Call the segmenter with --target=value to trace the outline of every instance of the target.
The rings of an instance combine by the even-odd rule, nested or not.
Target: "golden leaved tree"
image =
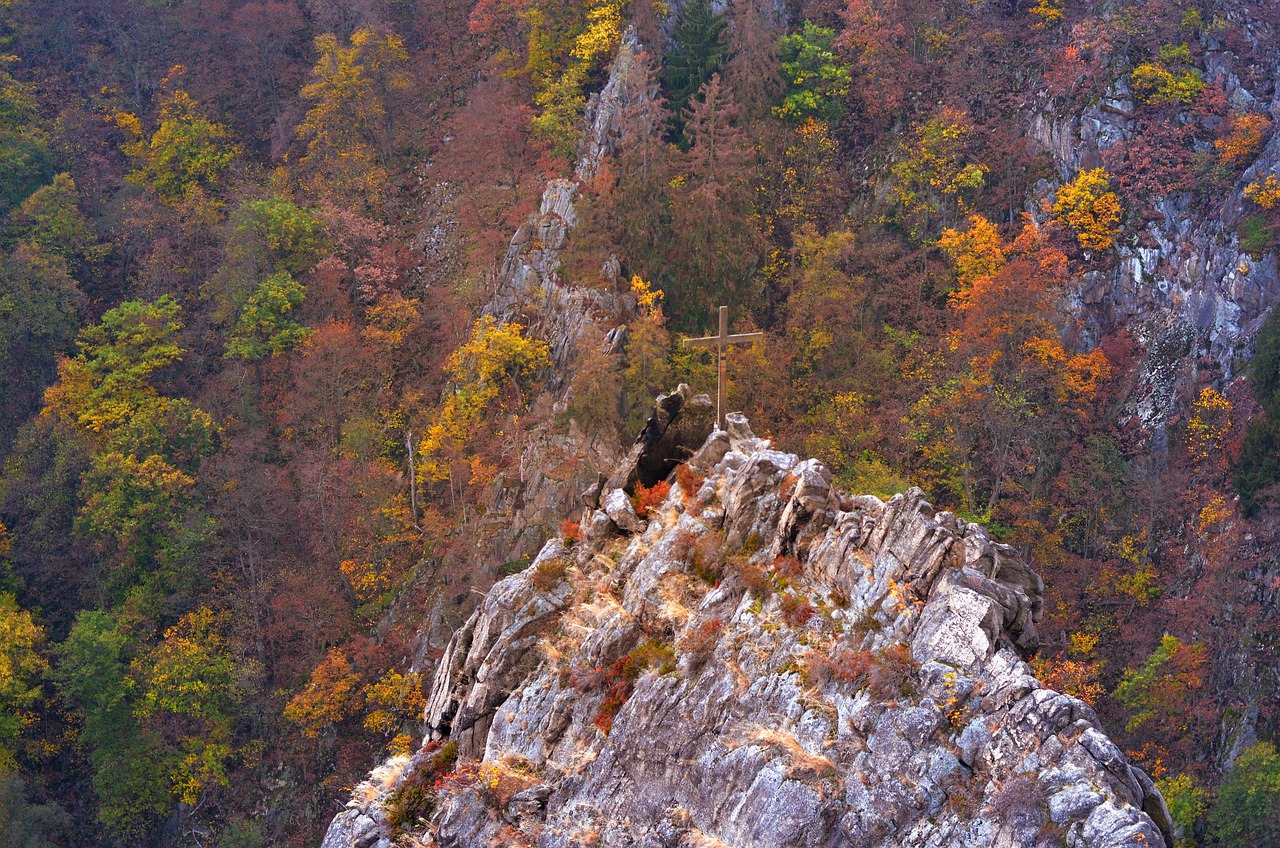
[[[482,433],[488,431],[500,439],[506,426],[518,432],[518,417],[527,405],[526,394],[539,370],[550,364],[548,343],[525,334],[523,325],[513,323],[499,323],[490,315],[475,322],[470,339],[451,355],[444,369],[450,380],[450,388],[420,447],[421,463],[418,467],[419,476],[427,483],[449,482],[451,496],[456,500],[460,486],[477,475],[473,472],[481,466],[475,448]]]

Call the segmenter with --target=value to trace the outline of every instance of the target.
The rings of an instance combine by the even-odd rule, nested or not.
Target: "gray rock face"
[[[650,487],[669,476],[677,465],[688,460],[703,445],[714,426],[715,413],[713,403],[707,394],[695,395],[687,384],[680,384],[674,392],[656,398],[654,410],[625,460],[605,484],[605,490],[612,488],[633,491],[637,484]]]
[[[568,366],[584,334],[599,320],[623,313],[624,297],[619,292],[565,283],[558,274],[559,255],[577,221],[574,203],[579,187],[594,178],[605,156],[615,148],[619,135],[618,124],[623,110],[631,98],[642,96],[633,83],[633,66],[639,50],[633,31],[624,35],[603,90],[593,96],[588,106],[583,141],[572,179],[553,179],[546,184],[539,209],[513,236],[498,272],[495,287],[484,311],[504,321],[519,319],[528,321],[535,332],[549,343],[553,367],[550,371],[553,383],[569,373]]]
[[[1088,704],[1042,687],[1020,655],[1034,648],[1043,599],[1040,578],[981,529],[931,507],[917,489],[884,501],[838,493],[822,464],[772,450],[738,416],[693,458],[707,473],[690,493],[679,487],[633,531],[566,546],[553,539],[530,568],[499,583],[449,645],[431,686],[424,743],[457,742],[462,759],[453,775],[433,784],[434,813],[411,833],[422,845],[669,846],[1091,846],[1168,845],[1168,811],[1154,786],[1107,738]],[[371,777],[330,830],[324,848],[345,848],[392,836],[384,813],[416,779],[412,762],[391,779]]]
[[[1256,260],[1241,249],[1238,234],[1239,223],[1251,211],[1243,196],[1245,186],[1280,170],[1280,135],[1275,135],[1225,195],[1197,206],[1189,194],[1173,194],[1158,201],[1155,218],[1116,247],[1116,261],[1082,275],[1072,305],[1084,320],[1091,342],[1121,326],[1128,326],[1147,352],[1142,383],[1144,391],[1129,410],[1149,431],[1161,427],[1173,408],[1175,384],[1208,363],[1229,380],[1238,369],[1241,356],[1249,353],[1261,321],[1280,295],[1280,271],[1274,251]],[[1097,102],[1077,112],[1063,111],[1061,102],[1051,101],[1029,111],[1028,136],[1035,146],[1053,156],[1060,182],[1070,181],[1079,170],[1103,165],[1102,154],[1135,135],[1135,103],[1124,76]],[[1235,71],[1236,56],[1210,36],[1205,43],[1206,81],[1223,87],[1232,106],[1242,112],[1259,112],[1280,118],[1280,91],[1267,92],[1264,99],[1245,88]],[[1247,39],[1254,37],[1250,12],[1241,6],[1239,22]]]

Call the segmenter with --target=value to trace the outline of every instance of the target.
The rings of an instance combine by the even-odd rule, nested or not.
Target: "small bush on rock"
[[[560,556],[540,562],[534,571],[531,580],[533,587],[540,592],[546,592],[553,588],[563,577],[568,567],[568,561]]]
[[[878,654],[869,675],[868,680],[872,692],[881,700],[894,700],[900,697],[914,695],[912,679],[917,666],[912,658],[908,645],[896,644],[886,648]]]
[[[655,508],[665,501],[671,491],[671,484],[660,480],[651,487],[647,487],[637,484],[632,500],[633,507],[637,515],[644,520],[648,518],[650,509]]]
[[[456,765],[458,757],[458,746],[456,742],[450,742],[443,745],[434,741],[428,748],[428,752],[434,751],[433,755],[423,761],[419,768],[406,777],[384,805],[387,813],[386,822],[393,832],[414,825],[420,820],[429,818],[434,811],[436,800],[436,789],[440,780],[448,776]]]
[[[784,621],[791,627],[801,627],[813,616],[815,610],[805,597],[789,594],[784,594],[781,601],[781,609]]]

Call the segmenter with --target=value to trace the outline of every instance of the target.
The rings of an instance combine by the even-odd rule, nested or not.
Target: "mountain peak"
[[[622,468],[584,515],[581,527],[548,541],[530,567],[497,583],[451,641],[436,670],[426,713],[426,738],[419,752],[376,771],[330,828],[323,848],[389,845],[401,828],[426,845],[984,846],[1172,844],[1169,811],[1149,778],[1108,739],[1087,703],[1042,687],[1023,658],[1036,650],[1044,584],[1011,548],[992,541],[983,528],[932,508],[918,488],[883,500],[838,492],[822,463],[775,450],[733,414],[668,479],[647,488]],[[684,388],[663,427],[652,421],[627,462],[634,466],[661,444],[670,453],[681,406],[697,408]]]

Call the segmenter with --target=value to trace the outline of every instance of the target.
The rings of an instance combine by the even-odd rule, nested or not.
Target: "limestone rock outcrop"
[[[1073,300],[1091,341],[1126,326],[1146,352],[1140,392],[1130,411],[1149,432],[1160,429],[1174,408],[1176,384],[1206,366],[1227,380],[1237,373],[1267,312],[1280,296],[1280,266],[1274,249],[1255,257],[1241,243],[1238,227],[1251,210],[1243,195],[1246,186],[1280,170],[1280,134],[1275,134],[1227,190],[1200,201],[1190,192],[1172,193],[1158,200],[1150,221],[1115,247],[1115,262],[1103,261],[1080,277]],[[1029,106],[1027,135],[1033,147],[1051,155],[1058,172],[1057,185],[1069,181],[1081,169],[1103,166],[1105,153],[1131,140],[1138,131],[1138,106],[1125,74],[1118,77],[1102,97],[1076,110],[1053,98]],[[1234,110],[1280,118],[1280,89],[1254,78],[1253,91],[1241,79],[1252,59],[1236,55],[1220,34],[1205,33],[1202,42],[1206,81],[1223,89]],[[1231,12],[1245,42],[1255,42],[1274,25],[1244,5]],[[1056,186],[1045,184],[1027,206],[1035,214],[1042,214],[1039,204]],[[1211,154],[1211,146],[1197,152]]]
[[[885,846],[1159,846],[1170,844],[1168,810],[1151,781],[1110,742],[1087,703],[1042,687],[1022,658],[1035,649],[1044,591],[1039,576],[978,526],[933,509],[916,488],[887,500],[839,492],[821,463],[774,450],[738,416],[731,416],[677,474],[669,498],[625,526],[589,507],[581,526],[608,525],[612,531],[580,539],[551,539],[528,569],[500,581],[453,637],[432,681],[422,750],[373,774],[331,826],[323,848],[390,846],[396,837],[438,846]],[[602,506],[626,496],[615,487],[602,493]],[[459,759],[447,772],[436,767],[445,752]]]

